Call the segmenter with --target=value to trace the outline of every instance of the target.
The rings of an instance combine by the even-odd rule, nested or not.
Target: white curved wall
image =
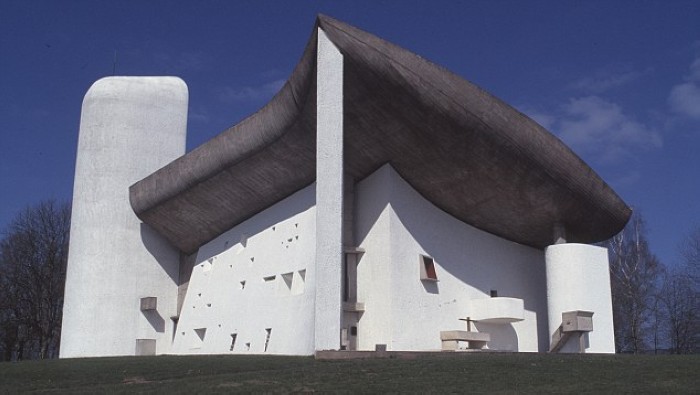
[[[518,298],[502,297],[489,297],[487,298],[473,299],[470,304],[470,318],[482,323],[505,324],[524,320],[524,301]]]
[[[359,350],[374,350],[376,344],[387,344],[387,350],[437,350],[441,348],[440,331],[467,329],[465,322],[458,319],[470,316],[470,300],[490,297],[490,290],[497,290],[499,296],[519,298],[524,300],[523,321],[503,324],[474,323],[471,329],[490,333],[491,339],[488,348],[515,351],[545,351],[548,344],[544,257],[542,251],[511,242],[479,230],[458,220],[441,210],[425,199],[401,178],[388,164],[356,185],[356,239],[365,251],[358,264],[358,302],[365,304],[365,310],[360,319],[358,330]],[[421,254],[433,257],[439,282],[420,281],[419,258]]]
[[[342,161],[332,155],[343,147],[338,132],[338,80],[328,86],[331,110],[319,108],[330,119],[319,124],[333,133],[319,140],[319,163],[318,185],[311,185],[226,232],[199,249],[181,312],[177,311],[180,253],[134,215],[128,200],[128,187],[185,153],[188,92],[185,83],[174,77],[111,77],[97,81],[86,94],[83,104],[74,187],[73,212],[62,327],[60,357],[135,355],[137,339],[155,340],[155,353],[244,353],[311,354],[315,349],[337,349],[340,342],[343,200]],[[440,350],[440,331],[466,329],[462,319],[478,313],[472,301],[489,298],[492,289],[501,297],[517,298],[524,306],[497,314],[490,309],[487,322],[474,323],[473,330],[490,333],[489,349],[516,351],[547,351],[552,331],[560,325],[562,311],[593,310],[594,331],[588,335],[588,352],[614,352],[607,250],[586,245],[564,244],[547,247],[546,252],[513,243],[465,224],[428,202],[399,176],[388,164],[355,185],[353,237],[362,249],[357,269],[357,302],[365,306],[358,323],[358,349],[373,350],[376,344],[386,344],[389,350]],[[421,280],[420,255],[432,256],[439,282]],[[143,297],[157,297],[157,310],[142,312],[138,304]],[[331,66],[342,67],[342,59],[334,55]],[[177,332],[170,318],[179,315]],[[231,350],[232,333],[237,341]]]
[[[313,283],[316,252],[316,225],[315,186],[311,185],[229,230],[199,249],[180,316],[172,351],[177,354],[223,354],[230,353],[311,355],[314,351],[314,287]],[[266,351],[265,344],[267,336],[266,329],[272,329]],[[235,345],[231,350],[232,334],[236,335]]]
[[[593,331],[587,334],[587,343],[586,352],[603,353],[615,353],[613,323],[608,256],[607,249],[590,245],[569,243],[553,245],[546,248],[545,253],[546,262],[548,318],[550,335],[562,324],[562,312],[580,310],[594,312],[593,318]],[[559,352],[578,352],[578,341],[569,341]]]
[[[135,354],[136,339],[156,339],[156,353],[169,351],[172,328],[170,317],[176,314],[179,254],[167,242],[137,219],[129,204],[129,186],[185,153],[188,92],[185,83],[176,77],[108,77],[95,82],[83,100],[74,186],[70,245],[66,281],[60,354],[61,358]],[[157,312],[140,312],[140,297],[157,296]]]

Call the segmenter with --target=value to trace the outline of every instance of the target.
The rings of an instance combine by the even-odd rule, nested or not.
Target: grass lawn
[[[567,355],[470,353],[452,359],[429,357],[411,360],[401,359],[345,360],[319,361],[309,357],[271,356],[168,356],[76,359],[0,363],[0,393],[33,392],[92,393],[173,392],[179,393],[282,392],[340,391],[351,392],[382,392],[557,393],[589,392],[600,393],[700,393],[700,356]]]

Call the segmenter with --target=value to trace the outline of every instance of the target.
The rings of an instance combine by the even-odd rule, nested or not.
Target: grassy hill
[[[176,393],[287,392],[340,391],[363,392],[382,392],[559,393],[587,392],[626,393],[700,393],[700,356],[573,355],[461,353],[454,358],[424,357],[417,359],[386,359],[321,361],[310,357],[262,356],[181,356],[103,358],[10,362],[0,363],[0,393],[32,392],[95,393],[172,392]]]

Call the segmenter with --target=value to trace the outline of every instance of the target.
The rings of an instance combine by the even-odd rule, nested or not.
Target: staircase
[[[577,310],[562,313],[562,323],[552,335],[549,353],[558,353],[565,344],[572,338],[577,337],[579,345],[579,353],[585,353],[585,333],[593,331],[592,318],[594,312]]]

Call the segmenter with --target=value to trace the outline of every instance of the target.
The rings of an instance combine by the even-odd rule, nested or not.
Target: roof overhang
[[[587,243],[605,240],[621,231],[632,211],[601,178],[562,142],[535,122],[489,93],[439,66],[377,37],[326,16],[319,16],[316,23],[340,51],[344,60],[344,142],[345,172],[358,181],[389,162],[401,176],[428,200],[453,216],[480,229],[519,243],[539,248],[552,244],[555,225],[565,227],[569,241]],[[261,110],[192,151],[130,187],[131,204],[138,217],[158,231],[184,253],[190,253],[225,231],[315,181],[316,169],[316,59],[317,31],[316,27],[300,61],[281,91]]]

